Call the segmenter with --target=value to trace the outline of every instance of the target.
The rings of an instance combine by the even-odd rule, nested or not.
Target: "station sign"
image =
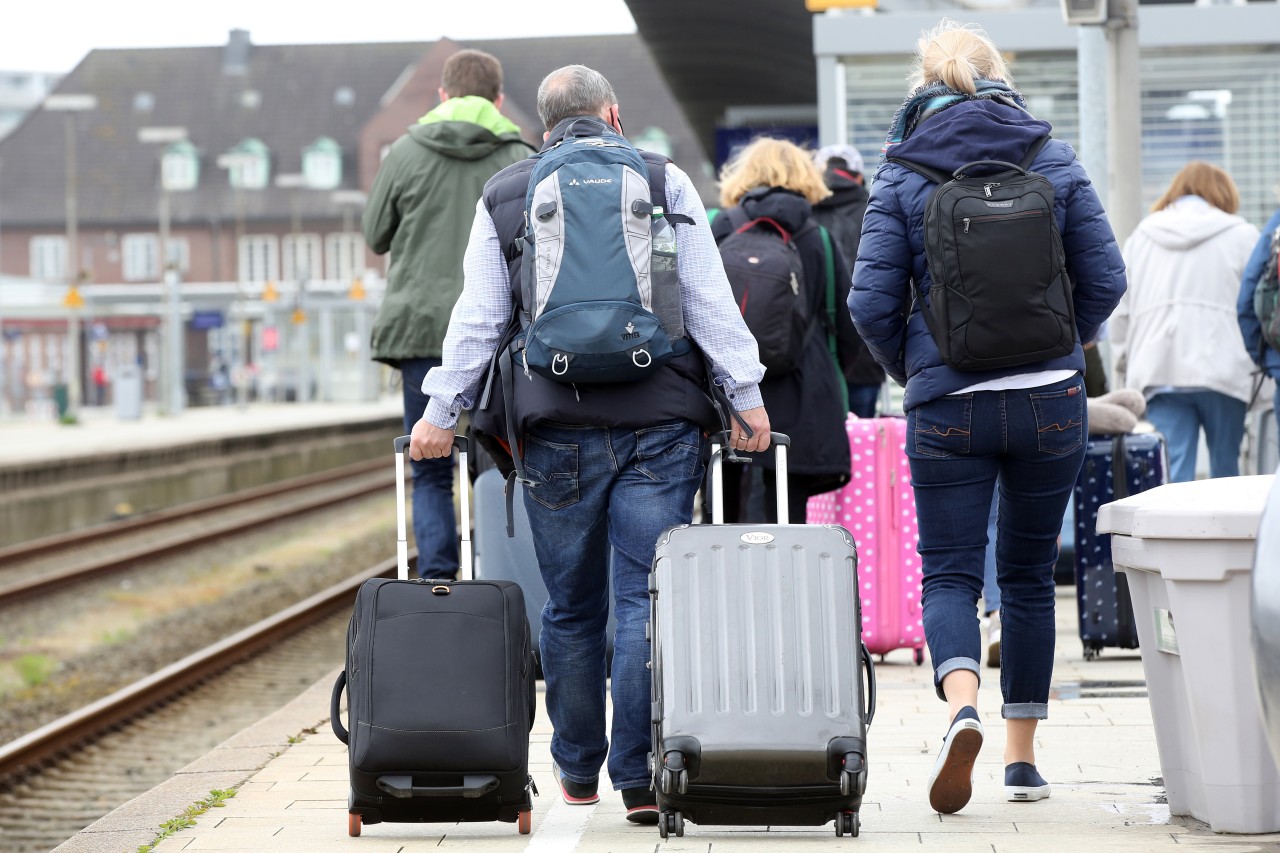
[[[222,328],[225,323],[225,318],[222,311],[214,310],[195,310],[192,315],[190,323],[190,327],[194,330],[208,330]]]

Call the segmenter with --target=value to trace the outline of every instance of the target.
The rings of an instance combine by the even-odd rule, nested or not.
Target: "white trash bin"
[[[1169,484],[1101,507],[1097,531],[1111,534],[1114,566],[1128,577],[1162,769],[1171,815],[1188,815],[1208,823],[1216,832],[1263,833],[1280,831],[1280,774],[1269,750],[1258,705],[1249,619],[1254,547],[1259,521],[1274,474]]]
[[[135,364],[125,364],[117,368],[112,387],[115,416],[121,420],[137,420],[142,417],[143,397],[143,382],[141,368]]]

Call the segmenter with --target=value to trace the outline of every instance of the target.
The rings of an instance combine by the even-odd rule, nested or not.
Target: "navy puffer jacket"
[[[1055,189],[1055,208],[1070,277],[1079,339],[1071,355],[1035,364],[989,371],[958,371],[944,364],[917,305],[904,325],[903,311],[913,281],[920,282],[927,301],[931,281],[925,257],[923,225],[926,205],[937,185],[899,164],[885,161],[876,172],[866,215],[848,303],[854,324],[879,364],[907,390],[903,407],[907,409],[977,383],[1015,374],[1054,369],[1084,370],[1083,342],[1091,342],[1126,290],[1125,265],[1103,207],[1073,149],[1062,141],[1049,139],[1030,167],[1048,179]],[[950,173],[969,162],[986,159],[1018,163],[1034,141],[1051,130],[1049,124],[1013,107],[987,100],[960,103],[925,120],[909,138],[892,148],[890,154]]]

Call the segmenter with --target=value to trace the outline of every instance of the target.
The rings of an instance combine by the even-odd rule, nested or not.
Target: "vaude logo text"
[[[609,178],[583,179],[580,181],[575,178],[570,180],[568,186],[576,186],[588,184],[609,184],[613,183],[613,179]]]

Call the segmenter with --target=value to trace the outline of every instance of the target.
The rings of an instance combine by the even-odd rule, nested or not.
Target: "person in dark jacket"
[[[1263,340],[1261,323],[1255,309],[1255,295],[1272,249],[1272,242],[1276,233],[1280,228],[1280,210],[1277,210],[1266,224],[1242,273],[1241,286],[1237,307],[1238,322],[1247,351],[1263,373],[1280,383],[1280,351],[1270,346]],[[1277,404],[1275,414],[1280,420],[1280,404]]]
[[[978,160],[1017,162],[1052,128],[1028,113],[999,51],[981,30],[944,20],[921,37],[911,91],[893,121],[886,143],[886,158],[875,174],[849,301],[854,323],[879,363],[906,388],[909,457],[917,507],[923,574],[923,621],[933,665],[936,692],[948,705],[948,730],[927,785],[930,806],[944,814],[960,810],[972,795],[972,770],[984,735],[977,711],[980,646],[977,600],[982,590],[987,521],[997,477],[999,481],[997,568],[1001,597],[1001,714],[1006,721],[1005,794],[1011,800],[1040,800],[1051,790],[1035,767],[1034,738],[1037,721],[1046,717],[1055,641],[1053,572],[1062,520],[1083,458],[1086,429],[1083,343],[1091,341],[1126,289],[1125,267],[1108,220],[1085,171],[1068,144],[1050,138],[1032,160],[1031,169],[1049,180],[1072,291],[1077,339],[1070,354],[1040,363],[968,373],[945,365],[916,302],[931,302],[932,279],[924,251],[924,210],[936,184],[892,159],[898,157],[947,173]]]
[[[386,289],[371,332],[373,358],[401,371],[407,433],[421,417],[430,399],[420,389],[428,370],[440,364],[448,317],[463,287],[463,256],[476,203],[487,180],[500,169],[530,156],[534,149],[522,140],[518,127],[499,112],[503,100],[501,64],[494,56],[477,50],[462,50],[450,56],[443,66],[438,104],[392,145],[374,180],[363,217],[363,233],[370,249],[377,254],[392,253]],[[419,554],[418,571],[422,578],[454,578],[459,566],[453,496],[453,468],[449,459],[413,460],[412,523]]]
[[[852,145],[839,144],[822,147],[814,153],[814,160],[831,195],[814,204],[813,217],[816,222],[826,228],[850,267],[857,256],[863,220],[869,197],[865,184],[863,158],[860,151]],[[886,376],[847,317],[842,312],[838,322],[839,359],[847,386],[849,411],[861,418],[876,417],[878,399]]]
[[[803,292],[812,320],[796,367],[781,375],[766,374],[759,387],[774,430],[791,436],[792,445],[788,459],[788,510],[790,523],[804,523],[808,497],[841,487],[850,478],[850,453],[844,425],[845,413],[840,386],[844,378],[829,349],[826,301],[826,257],[823,240],[812,218],[812,205],[829,194],[815,165],[803,149],[783,139],[759,138],[748,145],[724,166],[720,175],[722,212],[712,221],[712,234],[719,243],[735,230],[735,208],[740,208],[745,221],[769,220],[789,233],[800,253],[804,271]],[[763,470],[764,518],[748,518],[741,506],[747,502],[743,486],[751,466],[724,465],[726,521],[775,521],[777,505],[774,454],[768,453],[754,460]],[[849,276],[846,262],[833,245],[837,305],[847,297]],[[753,227],[776,227],[767,222]]]

